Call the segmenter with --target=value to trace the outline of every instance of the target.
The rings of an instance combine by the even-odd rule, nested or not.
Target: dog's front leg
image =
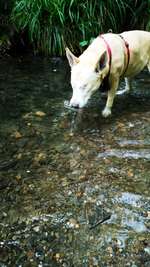
[[[111,88],[108,92],[107,100],[106,105],[103,111],[102,112],[103,117],[105,117],[105,118],[111,115],[111,110],[113,103],[114,99],[119,83],[119,77],[114,77],[116,78],[112,80],[111,83]]]

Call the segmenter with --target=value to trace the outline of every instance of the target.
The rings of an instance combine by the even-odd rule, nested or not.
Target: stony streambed
[[[67,63],[56,58],[56,59],[27,58],[10,58],[0,61],[0,180],[0,267],[12,266],[22,267],[27,266],[91,267],[96,266],[104,267],[119,266],[146,267],[150,266],[150,88],[150,77],[145,69],[133,82],[133,89],[129,96],[125,95],[116,97],[112,118],[106,119],[102,118],[101,111],[105,103],[105,99],[100,97],[99,92],[94,96],[84,110],[77,112],[64,108],[64,101],[71,97],[71,89],[69,83],[70,70]],[[125,86],[121,82],[121,87]]]

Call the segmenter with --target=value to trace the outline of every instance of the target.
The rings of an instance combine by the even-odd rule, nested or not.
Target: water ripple
[[[150,158],[150,150],[148,149],[143,149],[139,151],[133,150],[127,150],[115,149],[111,149],[109,150],[98,154],[98,158],[104,158],[113,157],[129,159],[145,159],[149,160]]]

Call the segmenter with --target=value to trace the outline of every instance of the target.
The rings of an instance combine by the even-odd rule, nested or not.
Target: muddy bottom
[[[53,59],[27,58],[10,58],[0,61],[0,216],[0,267],[22,267],[31,266],[48,267],[106,267],[117,266],[146,267],[150,266],[150,89],[150,77],[145,69],[133,82],[133,88],[129,95],[116,96],[112,117],[107,119],[102,118],[101,113],[106,101],[98,91],[85,108],[77,112],[64,107],[64,101],[70,99],[71,89],[69,82],[70,71],[67,63],[58,59]],[[123,81],[120,86],[124,88]]]

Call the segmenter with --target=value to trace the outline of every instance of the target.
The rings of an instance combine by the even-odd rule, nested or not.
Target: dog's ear
[[[79,63],[79,59],[75,56],[73,54],[69,49],[70,48],[66,48],[66,55],[69,62],[69,64],[71,67],[72,69],[73,65],[74,65],[78,63]]]
[[[107,54],[107,53],[108,52],[104,51],[97,63],[96,66],[95,71],[98,72],[102,70],[106,67],[108,59]]]

